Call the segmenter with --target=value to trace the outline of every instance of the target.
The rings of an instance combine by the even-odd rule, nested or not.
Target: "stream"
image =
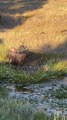
[[[29,85],[25,86],[24,86],[20,84],[14,84],[0,83],[0,96],[3,97],[7,97],[13,99],[19,99],[17,100],[21,99],[22,101],[26,101],[30,103],[31,105],[32,103],[32,108],[34,108],[36,110],[41,110],[50,115],[50,114],[54,113],[58,114],[62,114],[67,115],[67,78],[62,79],[64,80],[51,80],[44,83],[34,84]]]

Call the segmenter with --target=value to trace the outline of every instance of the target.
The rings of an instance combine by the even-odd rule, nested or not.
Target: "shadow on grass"
[[[53,48],[49,45],[43,45],[40,49],[39,51],[42,52],[40,51],[44,51],[45,53],[54,54],[58,55],[56,54],[60,55],[60,54],[64,56],[66,56],[67,59],[67,38],[63,41],[65,42],[59,45],[55,48]]]
[[[33,11],[33,10],[41,8],[43,4],[45,4],[49,1],[47,0],[7,0],[9,1],[5,0],[0,0],[0,30],[1,32],[5,30],[3,29],[11,29],[15,27],[24,23],[28,18],[33,17],[31,16],[27,16],[25,17],[23,16],[15,18],[11,17],[11,15],[19,14],[23,14],[25,11]],[[4,15],[1,20],[1,15],[4,14]],[[8,14],[10,15],[7,15]]]
[[[15,14],[20,13],[20,14],[25,12],[26,11],[34,10],[42,7],[42,5],[47,3],[49,1],[47,0],[7,0],[9,1],[5,0],[0,0],[0,10],[2,13],[6,13]],[[17,9],[16,7],[17,5]]]
[[[5,29],[13,29],[13,28],[22,24],[29,18],[33,17],[31,16],[24,16],[26,17],[22,16],[21,17],[19,16],[15,18],[8,15],[2,15],[1,18],[0,27],[0,31],[5,31]]]

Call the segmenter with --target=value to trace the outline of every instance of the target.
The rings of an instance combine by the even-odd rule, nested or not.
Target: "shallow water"
[[[12,84],[0,84],[0,96],[3,97],[8,97],[14,99],[22,99],[23,101],[27,101],[31,103],[33,108],[36,110],[40,110],[44,111],[44,112],[49,114],[54,113],[59,114],[63,114],[67,115],[67,78],[63,79],[65,80],[51,80],[47,82],[38,84],[34,84],[28,85],[23,87],[23,85],[17,84],[18,85]],[[66,95],[65,96],[61,93],[64,92]],[[62,95],[58,97],[59,94],[60,94]],[[58,92],[58,96],[57,94]]]

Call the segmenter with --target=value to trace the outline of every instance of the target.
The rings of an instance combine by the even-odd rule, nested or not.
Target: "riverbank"
[[[5,119],[10,120],[56,120],[54,119],[59,120],[67,120],[67,117],[64,115],[59,115],[53,114],[50,116],[47,115],[42,112],[44,111],[37,111],[36,113],[31,109],[31,105],[29,103],[23,104],[25,103],[21,101],[23,100],[8,99],[6,99],[0,98],[0,119],[3,120],[7,120]]]
[[[60,120],[67,120],[67,89],[67,78],[63,79],[65,80],[58,80],[46,81],[45,83],[35,84],[24,86],[21,84],[5,84],[7,83],[0,84],[0,115],[1,120],[5,120],[7,119],[12,120],[10,119],[17,120],[22,120],[20,119],[29,120]],[[4,112],[5,111],[7,112]]]

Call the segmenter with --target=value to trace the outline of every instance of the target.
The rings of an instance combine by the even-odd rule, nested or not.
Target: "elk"
[[[15,48],[10,48],[12,49],[9,49],[7,56],[7,57],[9,61],[9,63],[16,64],[20,64],[20,65],[24,63],[26,56],[26,54],[24,53],[19,53],[18,50],[17,52]]]

